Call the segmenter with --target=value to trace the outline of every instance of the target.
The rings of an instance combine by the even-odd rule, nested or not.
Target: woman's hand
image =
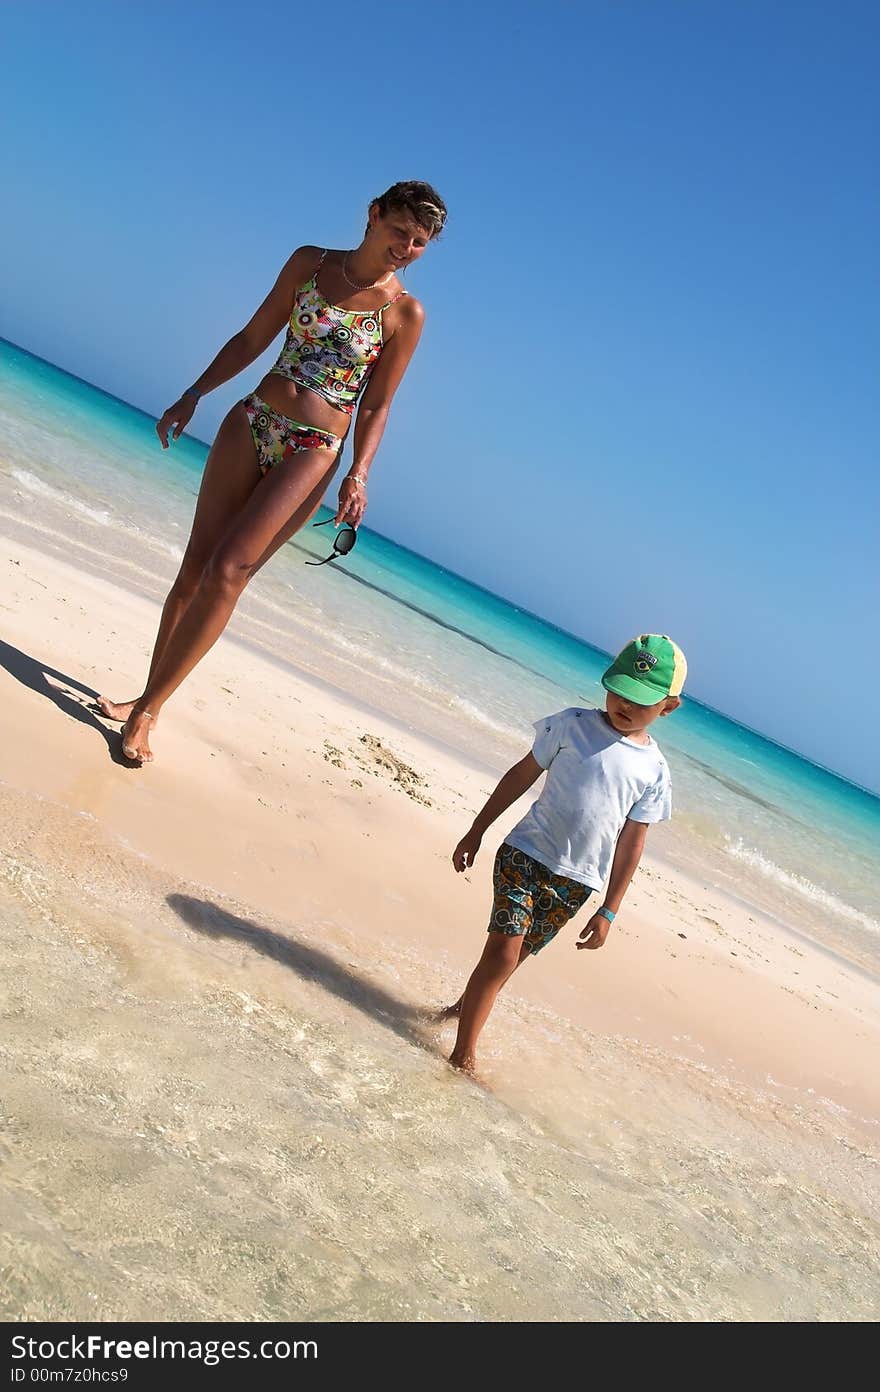
[[[197,403],[197,398],[186,393],[175,403],[166,410],[156,425],[156,431],[164,450],[168,447],[169,442],[168,435],[170,429],[172,440],[177,440],[194,414]]]
[[[356,528],[360,523],[365,512],[367,504],[366,488],[363,480],[348,475],[343,478],[340,486],[338,506],[334,521],[337,526],[347,523]]]

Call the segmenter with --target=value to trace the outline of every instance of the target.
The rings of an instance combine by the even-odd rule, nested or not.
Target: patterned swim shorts
[[[551,870],[524,852],[504,843],[498,849],[493,872],[494,902],[488,931],[523,937],[532,954],[539,952],[577,912],[586,903],[592,891],[589,887]]]

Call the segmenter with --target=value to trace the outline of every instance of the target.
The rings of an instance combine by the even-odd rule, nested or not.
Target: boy
[[[604,900],[582,930],[576,948],[601,948],[642,854],[649,824],[670,818],[671,790],[668,766],[647,727],[678,707],[687,668],[682,652],[666,635],[642,634],[624,648],[601,678],[607,694],[605,711],[570,708],[537,722],[534,749],[506,773],[452,856],[457,873],[473,865],[486,829],[547,770],[545,787],[524,818],[509,833],[497,854],[494,870],[494,900],[485,949],[459,1001],[444,1013],[459,1017],[458,1032],[450,1063],[467,1072],[474,1072],[476,1042],[502,986],[522,962],[545,946],[596,890],[609,880]]]

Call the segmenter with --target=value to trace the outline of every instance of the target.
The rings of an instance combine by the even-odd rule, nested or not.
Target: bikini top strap
[[[388,308],[403,296],[408,295],[408,290],[402,289],[401,291],[379,309],[377,313],[381,314]]]
[[[327,249],[323,249],[321,253],[317,264],[310,279],[306,284],[311,286],[317,289],[317,276],[322,266],[327,255]]]

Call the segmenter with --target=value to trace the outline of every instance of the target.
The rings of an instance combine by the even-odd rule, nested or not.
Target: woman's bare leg
[[[238,403],[227,415],[221,424],[207,460],[201,484],[191,533],[179,572],[165,601],[152,656],[147,682],[151,679],[173,633],[195,594],[212,553],[261,481],[254,445],[244,408]],[[127,721],[138,698],[120,702],[99,696],[97,705],[109,719]]]
[[[134,706],[122,733],[125,754],[142,762],[150,762],[149,729],[164,704],[224,631],[239,597],[251,578],[305,523],[318,506],[338,460],[336,453],[324,450],[298,451],[276,466],[260,481],[212,554],[189,603],[170,634],[143,693]]]

